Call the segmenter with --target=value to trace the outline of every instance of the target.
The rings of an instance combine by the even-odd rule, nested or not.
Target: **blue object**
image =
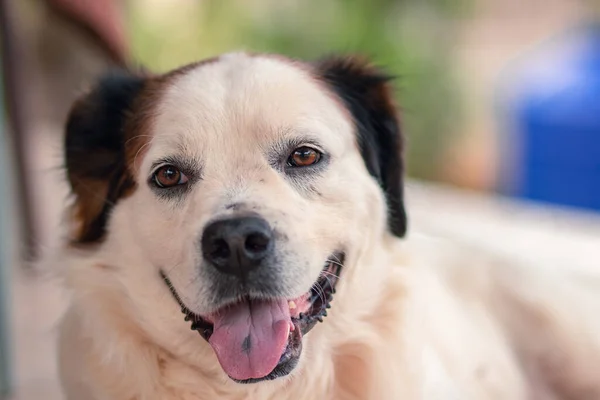
[[[523,59],[521,68],[509,75],[511,79],[508,97],[504,98],[508,113],[504,115],[507,130],[512,132],[512,136],[504,138],[507,145],[501,163],[511,163],[503,171],[502,182],[504,191],[520,198],[600,211],[600,26],[594,25],[572,31]]]

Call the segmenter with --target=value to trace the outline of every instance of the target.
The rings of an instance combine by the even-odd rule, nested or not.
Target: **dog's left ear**
[[[388,226],[392,233],[399,237],[404,237],[407,229],[407,219],[403,195],[403,177],[404,173],[403,152],[403,140],[389,76],[369,64],[366,60],[355,57],[332,57],[316,64],[317,75],[339,97],[354,119],[359,146],[368,171],[379,183],[386,196],[388,207]]]

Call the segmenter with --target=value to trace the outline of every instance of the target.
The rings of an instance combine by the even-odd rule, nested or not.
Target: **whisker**
[[[322,271],[322,275],[326,278],[329,278],[327,277],[331,276],[339,280],[340,278],[340,276],[331,272],[327,271]]]
[[[167,275],[171,275],[169,274],[174,271],[174,270],[184,264],[182,263],[177,263],[171,267],[168,271],[165,271],[166,276]]]
[[[324,290],[318,282],[318,281],[312,285],[313,287],[316,291],[319,297],[323,304],[327,303],[326,302],[326,298]]]
[[[137,167],[136,162],[137,162],[137,158],[140,153],[143,149],[151,144],[153,140],[150,140],[147,142],[139,148],[134,157],[133,164],[134,169],[138,168]]]
[[[125,142],[123,146],[125,147],[126,146],[132,141],[142,137],[149,137],[153,138],[155,136],[151,135],[142,134],[138,135],[137,135],[130,138],[126,141]]]
[[[343,268],[345,268],[345,266],[340,262],[339,262],[332,260],[330,260],[326,261],[335,265],[337,265]]]
[[[182,289],[184,290],[188,288],[193,284],[194,284],[199,280],[200,276],[197,274],[196,274],[193,279],[188,282],[184,285]]]
[[[333,288],[334,286],[331,280],[330,281],[330,277],[326,274],[323,275],[323,276],[327,281],[330,287]]]
[[[341,263],[341,261],[337,255],[335,254],[333,254],[332,257],[334,257],[336,260],[335,261],[330,259],[327,261],[333,262],[337,262],[337,264],[343,267],[344,267]]]

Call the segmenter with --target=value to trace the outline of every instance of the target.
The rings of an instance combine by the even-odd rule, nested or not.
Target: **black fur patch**
[[[135,186],[134,182],[127,169],[126,162],[125,142],[128,138],[124,129],[128,114],[131,110],[134,101],[144,86],[144,79],[125,72],[111,74],[101,79],[89,93],[75,103],[67,120],[65,143],[65,160],[68,179],[75,197],[75,217],[81,225],[73,241],[80,243],[88,243],[98,241],[104,236],[109,212],[118,199]]]
[[[357,140],[368,171],[379,183],[386,195],[388,206],[388,224],[392,233],[399,237],[404,237],[407,229],[407,218],[404,205],[403,186],[404,165],[403,160],[403,139],[391,88],[389,82],[391,78],[362,60],[355,58],[340,58],[336,57],[317,63],[317,74],[333,91],[342,101],[353,117],[357,130]]]

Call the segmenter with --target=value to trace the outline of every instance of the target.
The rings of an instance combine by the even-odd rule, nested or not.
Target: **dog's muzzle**
[[[289,374],[297,365],[302,349],[302,337],[327,315],[344,263],[344,252],[334,252],[325,262],[320,276],[307,293],[297,298],[265,297],[258,298],[247,296],[228,303],[210,314],[200,315],[190,310],[183,302],[167,276],[161,272],[163,278],[181,307],[186,321],[192,321],[191,329],[198,331],[212,346],[223,369],[233,380],[242,383],[252,383],[264,380],[271,380]],[[239,229],[234,240],[221,237],[222,232],[231,232],[232,226],[214,228],[217,233],[211,240],[222,240],[227,243],[228,253],[223,242],[215,246],[218,263],[236,253],[238,258],[235,266],[221,264],[215,268],[225,269],[224,273],[234,274],[241,280],[245,279],[248,271],[242,268],[261,268],[252,264],[252,260],[243,260],[244,254],[248,249],[239,247],[246,245],[249,236],[260,232],[268,235],[258,221],[237,221],[234,226]],[[269,244],[262,237],[258,240],[260,252],[268,248]]]

